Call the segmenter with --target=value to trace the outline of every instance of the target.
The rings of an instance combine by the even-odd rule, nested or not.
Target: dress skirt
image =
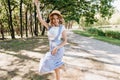
[[[44,57],[40,60],[39,68],[39,72],[42,74],[48,73],[52,71],[57,68],[58,68],[64,64],[62,61],[62,60],[64,53],[64,47],[59,48],[56,54],[54,55],[51,54],[51,52],[53,49],[55,47],[61,43],[61,41],[59,40],[55,41],[49,41],[50,45],[50,51],[46,53]]]

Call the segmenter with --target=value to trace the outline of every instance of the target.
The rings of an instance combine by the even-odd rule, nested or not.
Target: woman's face
[[[58,15],[53,15],[52,18],[52,23],[56,26],[60,25],[59,24],[59,19]]]

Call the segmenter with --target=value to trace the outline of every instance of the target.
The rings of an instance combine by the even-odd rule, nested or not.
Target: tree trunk
[[[74,20],[70,21],[70,28],[71,30],[74,22],[74,21],[72,21]]]
[[[42,25],[40,23],[40,31],[42,31]]]
[[[4,40],[4,27],[2,23],[0,22],[1,27],[0,30],[2,36],[2,40]]]
[[[70,20],[68,23],[68,29],[70,29]]]
[[[7,21],[8,25],[9,32],[7,29],[7,32],[9,35],[8,31],[9,33],[11,29],[10,26],[9,22],[10,22],[9,16],[9,12],[6,5],[6,2],[3,2],[5,7],[6,13],[6,15],[8,19],[7,18],[8,23]]]
[[[69,29],[69,22],[66,22],[66,29]]]
[[[44,35],[45,31],[45,27],[44,26],[41,34],[42,35]]]
[[[37,15],[36,10],[36,6],[34,4],[34,13],[35,23],[35,27],[34,32],[35,36],[38,36],[38,25],[36,24],[38,24],[36,16]]]
[[[32,37],[33,37],[33,33],[32,22],[32,5],[30,3],[30,28]]]
[[[14,28],[13,29],[12,18],[12,12],[10,4],[10,0],[8,0],[8,4],[9,12],[9,20],[10,28],[11,38],[14,39],[15,39]]]
[[[23,31],[22,18],[22,4],[23,0],[20,0],[20,29],[21,39],[23,36]]]
[[[28,17],[27,13],[28,15],[28,7],[26,8],[25,17],[26,23],[25,27],[26,33],[26,37],[28,37],[28,28],[27,24],[29,23],[27,23]]]

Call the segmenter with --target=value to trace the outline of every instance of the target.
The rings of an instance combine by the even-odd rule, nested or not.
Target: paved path
[[[108,43],[97,40],[91,38],[85,37],[75,34],[72,32],[68,32],[68,42],[69,42],[66,48],[65,59],[65,60],[69,66],[70,67],[71,65],[75,68],[79,69],[81,74],[80,74],[81,76],[76,79],[73,80],[120,80],[120,70],[119,72],[120,68],[120,46],[117,46],[109,44]],[[80,73],[75,73],[78,74]]]
[[[118,46],[112,45],[105,42],[104,42],[90,38],[81,36],[68,31],[68,42],[66,46],[65,47],[66,50],[65,55],[63,60],[65,61],[67,70],[66,71],[66,72],[63,71],[61,72],[62,76],[62,80],[120,80],[120,47]],[[0,49],[0,80],[55,80],[53,79],[54,75],[53,72],[49,74],[44,76],[40,76],[38,72],[38,68],[39,58],[41,58],[45,55],[37,52],[34,52],[26,50],[22,50],[17,53],[13,51],[5,51],[4,49]],[[40,46],[34,49],[34,50],[42,48],[47,47],[45,46]]]

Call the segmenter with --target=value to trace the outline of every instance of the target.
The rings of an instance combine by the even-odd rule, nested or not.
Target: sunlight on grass
[[[0,41],[0,49],[9,50],[9,51],[13,51],[17,52],[21,50],[33,50],[39,46],[43,46],[44,45],[48,46],[48,42],[47,38],[44,38],[44,39],[37,37],[39,38],[32,38],[24,39],[20,39],[8,40]],[[41,51],[42,51],[42,50],[41,49]]]
[[[1,61],[0,66],[1,66],[0,70],[2,74],[1,75],[0,80],[49,80],[53,78],[53,73],[48,74],[44,75],[40,75],[37,70],[38,70],[39,61],[40,61],[42,56],[47,52],[49,48],[48,47],[48,41],[47,37],[42,38],[44,37],[39,36],[39,37],[28,38],[24,39],[3,40],[3,42],[1,39],[0,44],[0,49],[1,57],[0,55]]]
[[[94,34],[91,34],[85,31],[75,30],[73,30],[74,33],[85,36],[94,38],[95,39],[96,39],[107,42],[113,44],[120,46],[120,40],[106,37],[102,36],[98,36]]]

